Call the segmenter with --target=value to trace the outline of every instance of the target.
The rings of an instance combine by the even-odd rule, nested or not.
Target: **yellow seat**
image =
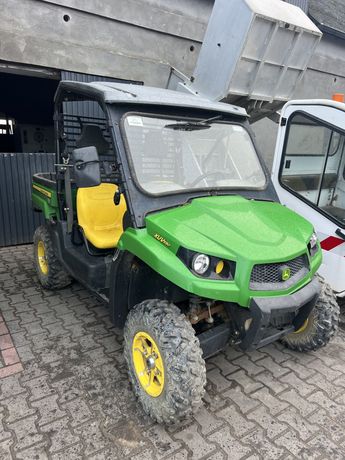
[[[80,188],[77,191],[77,217],[79,226],[82,228],[86,238],[94,247],[102,249],[116,247],[123,232],[123,217],[126,210],[126,202],[122,194],[119,205],[114,205],[114,196],[117,189],[117,185],[108,183],[101,183],[98,187]]]

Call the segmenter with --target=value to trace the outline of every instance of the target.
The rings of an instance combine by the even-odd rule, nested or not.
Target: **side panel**
[[[89,289],[101,296],[103,300],[107,300],[109,296],[109,275],[112,262],[112,256],[91,256],[87,251],[84,245],[82,246],[75,245],[67,233],[67,223],[61,221],[56,223],[50,224],[48,226],[54,246],[56,255],[63,266],[72,277],[80,282]]]
[[[57,217],[58,213],[58,206],[57,195],[55,190],[44,186],[38,183],[33,180],[32,187],[32,201],[34,209],[39,210],[43,212],[44,218],[48,220],[53,217]]]

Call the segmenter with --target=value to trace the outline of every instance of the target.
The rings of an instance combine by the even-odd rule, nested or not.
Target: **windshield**
[[[266,183],[266,178],[249,135],[245,128],[237,124],[214,122],[201,125],[191,121],[134,115],[129,115],[124,119],[124,124],[130,155],[138,185],[147,193],[157,195],[196,189],[216,189],[220,188],[243,189],[262,189]]]

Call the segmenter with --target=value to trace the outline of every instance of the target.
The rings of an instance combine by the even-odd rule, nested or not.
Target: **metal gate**
[[[33,212],[31,202],[31,185],[32,175],[37,172],[47,171],[54,171],[55,153],[0,153],[0,246],[7,246],[32,242],[35,228],[44,222],[41,213]]]

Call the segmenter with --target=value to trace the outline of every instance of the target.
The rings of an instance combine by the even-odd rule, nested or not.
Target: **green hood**
[[[306,247],[313,230],[312,225],[297,214],[278,203],[261,201],[248,200],[240,196],[216,196],[212,197],[194,199],[191,203],[181,207],[159,212],[148,216],[146,220],[148,233],[153,236],[160,236],[168,243],[174,252],[181,246],[195,251],[233,260],[240,258],[250,260],[256,263],[281,261],[290,259],[306,251]]]
[[[321,248],[310,260],[310,271],[305,277],[289,288],[269,291],[253,291],[249,289],[250,277],[253,265],[260,263],[285,262],[307,252],[307,245],[313,230],[312,225],[297,214],[277,203],[260,201],[248,200],[240,196],[214,196],[205,198],[198,198],[186,205],[152,214],[146,217],[146,228],[139,229],[127,228],[120,239],[119,248],[130,252],[142,260],[163,277],[185,290],[198,296],[238,303],[243,306],[248,306],[252,296],[270,296],[289,295],[310,282],[321,263]],[[236,262],[235,278],[231,281],[215,280],[196,276],[176,254],[181,247]]]

